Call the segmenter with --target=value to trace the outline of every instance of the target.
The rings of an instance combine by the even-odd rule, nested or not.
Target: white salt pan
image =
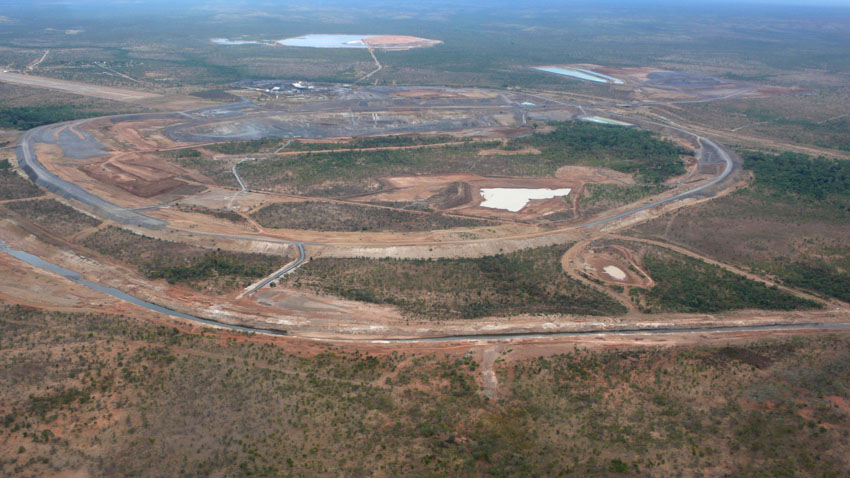
[[[560,196],[566,196],[571,192],[571,188],[553,189],[535,189],[513,188],[481,188],[481,195],[484,199],[480,206],[484,207],[507,210],[513,212],[517,212],[523,209],[530,200],[541,199],[548,199]]]

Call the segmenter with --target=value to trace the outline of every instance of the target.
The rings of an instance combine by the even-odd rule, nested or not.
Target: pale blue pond
[[[232,40],[224,38],[218,38],[216,39],[211,39],[212,43],[220,45],[241,45],[256,44],[260,44],[260,41],[242,40]]]
[[[286,46],[323,48],[367,48],[366,44],[361,40],[374,35],[358,35],[336,34],[310,34],[302,36],[284,39],[276,42]]]

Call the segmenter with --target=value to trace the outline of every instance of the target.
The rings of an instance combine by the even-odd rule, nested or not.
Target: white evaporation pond
[[[551,189],[542,188],[538,189],[514,188],[481,188],[481,195],[484,200],[480,205],[483,207],[507,210],[513,212],[517,212],[523,209],[531,200],[544,199],[549,199],[561,196],[567,196],[571,192],[571,188]]]
[[[374,35],[350,35],[328,34],[311,34],[303,36],[285,39],[277,41],[280,45],[299,47],[328,48],[367,48],[367,46],[363,41],[364,38],[368,38]]]

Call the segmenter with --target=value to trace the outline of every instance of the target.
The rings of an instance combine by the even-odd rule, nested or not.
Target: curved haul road
[[[22,135],[17,151],[18,158],[22,168],[36,184],[64,197],[79,201],[93,208],[100,214],[119,223],[157,230],[166,227],[169,223],[122,207],[94,195],[77,185],[56,176],[39,162],[33,144],[33,138],[49,129],[70,125],[78,125],[95,119],[90,119],[40,127],[28,131]],[[708,328],[604,330],[581,332],[528,333],[467,335],[459,336],[378,340],[374,342],[418,342],[487,339],[502,339],[571,336],[602,334],[670,333],[720,331],[777,330],[808,328],[850,328],[850,324],[795,324],[791,325],[737,326]],[[122,291],[86,281],[77,273],[46,262],[40,258],[24,252],[11,249],[0,240],[0,250],[32,265],[61,275],[79,284],[163,314],[191,321],[238,331],[286,336],[286,332],[227,324],[186,314],[138,299]],[[665,128],[695,140],[703,146],[700,156],[701,161],[709,154],[714,154],[725,163],[724,171],[711,181],[688,191],[599,220],[575,226],[575,228],[587,228],[607,223],[659,205],[695,195],[726,180],[735,168],[735,163],[731,155],[715,142],[682,129],[641,119],[618,115],[612,115],[635,123]],[[306,258],[303,242],[289,241],[299,247],[299,258],[290,266],[261,282],[248,293],[252,293],[302,264]],[[112,118],[116,120],[132,115],[120,115]],[[162,113],[151,113],[150,116],[162,116]],[[131,117],[148,116],[144,114]],[[353,338],[347,340],[364,340]]]
[[[90,193],[78,185],[60,178],[50,171],[39,162],[32,143],[33,137],[54,129],[57,125],[48,125],[39,127],[29,130],[22,135],[16,152],[19,164],[33,182],[46,189],[67,199],[74,199],[93,208],[101,216],[123,224],[147,228],[156,230],[163,229],[168,223],[119,206]],[[80,122],[66,124],[82,124]]]
[[[800,330],[809,329],[850,330],[850,323],[811,323],[809,324],[777,324],[750,326],[717,326],[701,328],[643,328],[577,331],[572,332],[530,333],[526,332],[493,334],[485,334],[406,338],[372,339],[344,338],[320,339],[313,337],[301,337],[309,339],[348,342],[392,343],[417,343],[483,340],[501,340],[589,336],[596,335],[628,335],[649,334],[656,335],[690,333],[765,331]],[[206,325],[242,332],[281,336],[300,337],[282,331],[228,324],[189,315],[136,298],[120,290],[83,280],[78,273],[47,262],[32,254],[9,248],[0,240],[0,252],[4,252],[31,265],[60,275],[78,284],[162,314]]]

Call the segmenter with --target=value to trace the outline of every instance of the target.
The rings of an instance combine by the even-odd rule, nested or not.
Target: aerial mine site
[[[388,6],[367,0],[310,6],[283,1],[263,4],[149,0],[115,4],[94,0],[24,5],[0,0],[0,285],[0,476],[845,476],[850,468],[850,120],[850,66],[846,53],[850,12],[846,5],[695,4],[674,13],[659,3],[507,4],[480,2]]]

